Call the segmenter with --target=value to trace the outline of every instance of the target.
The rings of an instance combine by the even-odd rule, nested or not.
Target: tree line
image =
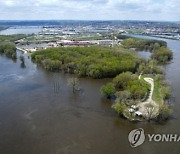
[[[13,35],[0,35],[0,54],[3,54],[10,58],[15,59],[17,59],[16,51],[16,47],[14,43],[16,41],[25,37],[27,35],[21,34],[17,34]]]
[[[101,91],[106,97],[110,98],[114,95],[119,102],[127,103],[133,100],[143,100],[147,94],[149,90],[149,85],[143,80],[139,80],[138,75],[131,72],[123,72],[114,78],[113,81],[104,86],[102,86]]]
[[[129,38],[125,39],[122,43],[122,45],[123,47],[128,49],[132,49],[132,48],[138,51],[144,51],[142,50],[148,51],[152,53],[151,57],[156,60],[160,63],[164,63],[168,62],[173,58],[173,54],[171,50],[167,48],[167,43],[165,41],[159,40],[139,39],[141,38]]]
[[[36,52],[34,52],[31,56],[33,61],[37,62],[41,65],[46,69],[52,71],[57,71],[62,70],[69,73],[73,73],[78,75],[81,76],[87,76],[93,78],[99,78],[114,77],[119,74],[126,71],[135,72],[140,62],[140,58],[133,52],[122,51],[122,50],[118,48],[104,47],[94,46],[90,46],[92,47],[71,47],[63,48],[65,47],[54,48],[50,48]]]
[[[4,54],[8,57],[14,59],[18,58],[17,57],[16,52],[16,47],[14,43],[6,41],[2,42],[0,42],[0,54]]]
[[[16,34],[12,35],[0,35],[0,42],[9,41],[10,42],[14,42],[21,39],[26,37],[26,35],[22,34]]]
[[[167,43],[165,41],[159,40],[148,39],[134,38],[133,37],[125,39],[122,43],[123,47],[126,48],[130,49],[131,48],[135,48],[137,50],[148,50],[152,51],[157,46],[163,47],[161,46],[166,47],[167,47]]]

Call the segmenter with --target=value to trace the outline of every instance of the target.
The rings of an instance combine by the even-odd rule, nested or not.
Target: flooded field
[[[12,27],[11,27],[5,30],[1,31],[0,30],[0,35],[6,35],[21,34],[34,34],[32,33],[36,34],[40,32],[41,32],[42,28],[43,27],[35,26],[27,26],[29,27],[25,26],[15,26],[17,27],[14,26]]]

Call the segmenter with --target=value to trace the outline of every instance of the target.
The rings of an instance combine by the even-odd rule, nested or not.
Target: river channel
[[[158,124],[154,122],[143,122],[133,123],[118,116],[111,108],[112,102],[107,100],[101,95],[99,90],[102,85],[109,81],[109,79],[97,80],[86,78],[81,78],[80,83],[81,91],[74,94],[71,89],[67,84],[67,79],[73,76],[69,74],[48,72],[35,64],[32,63],[27,54],[25,54],[25,62],[26,68],[22,67],[19,59],[15,62],[3,56],[0,56],[0,153],[3,154],[170,154],[178,154],[180,151],[180,143],[174,142],[150,142],[146,140],[143,145],[136,148],[131,147],[128,140],[128,135],[131,130],[137,128],[143,128],[146,134],[180,134],[180,47],[180,41],[170,40],[166,40],[169,48],[173,51],[174,55],[173,62],[165,66],[166,78],[172,90],[174,114],[172,119],[162,124]],[[22,54],[18,50],[18,55]]]

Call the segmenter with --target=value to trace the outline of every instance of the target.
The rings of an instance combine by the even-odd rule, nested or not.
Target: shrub
[[[157,49],[152,52],[152,57],[151,55],[152,58],[157,60],[158,62],[163,63],[164,63],[171,60],[173,56],[173,55],[172,51],[165,47],[161,47]]]
[[[102,86],[101,91],[101,93],[107,97],[107,98],[111,98],[115,93],[115,88],[113,83],[109,83],[104,86]]]
[[[173,111],[172,110],[168,105],[164,104],[160,106],[159,109],[159,114],[157,118],[159,121],[163,121],[168,119],[172,114]]]
[[[127,106],[123,103],[117,103],[112,106],[112,107],[119,115],[123,115],[124,111],[126,107]]]

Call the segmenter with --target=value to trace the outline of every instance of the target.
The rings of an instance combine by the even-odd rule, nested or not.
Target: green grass
[[[157,80],[157,77],[156,76],[154,77],[150,75],[142,75],[141,78],[142,81],[147,83],[144,79],[145,77],[149,77],[154,79],[154,90],[152,98],[157,104],[161,105],[163,102],[163,98],[161,89],[162,83],[161,84],[162,81],[161,80]],[[149,90],[150,88],[150,84],[148,84],[149,86]]]
[[[144,80],[145,77],[149,77],[154,79],[154,90],[152,98],[157,104],[161,105],[163,102],[163,91],[161,91],[162,84],[162,80],[157,80],[157,76],[153,77],[155,76],[149,75],[142,75],[141,78],[141,80]],[[150,88],[150,84],[148,84],[149,86],[149,90]],[[145,80],[144,82],[146,82]]]
[[[161,82],[160,84],[161,81],[154,79],[154,89],[153,96],[153,100],[160,105],[161,103],[162,105],[163,99],[161,89]]]
[[[142,75],[141,75],[141,79],[140,79],[143,84],[146,85],[148,90],[150,90],[151,87],[152,86],[143,79],[148,76]],[[144,101],[142,102],[146,101],[147,97],[148,99],[149,93],[150,92],[147,92],[145,97],[144,97],[142,101]]]

